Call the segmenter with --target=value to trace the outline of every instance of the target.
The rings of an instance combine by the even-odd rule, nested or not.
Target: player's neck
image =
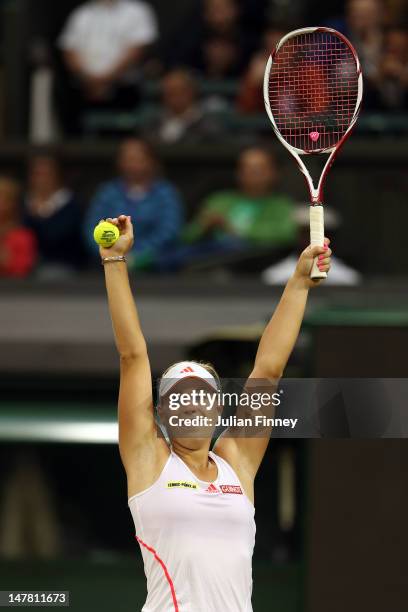
[[[172,443],[172,450],[191,468],[199,470],[205,470],[209,465],[209,441],[205,441],[203,445],[197,448],[191,448],[187,439],[183,440],[183,444],[181,444],[174,439]],[[193,443],[197,444],[197,439],[193,439]]]

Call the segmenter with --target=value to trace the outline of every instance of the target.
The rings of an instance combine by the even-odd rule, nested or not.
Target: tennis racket
[[[350,134],[357,120],[361,105],[363,85],[360,63],[355,50],[346,37],[333,29],[321,27],[309,27],[290,32],[280,40],[267,63],[264,80],[264,96],[266,110],[278,139],[286,147],[296,160],[306,180],[310,195],[310,230],[312,246],[324,246],[323,187],[329,170],[339,150]],[[302,156],[327,153],[328,157],[316,186]],[[311,272],[311,279],[327,278],[327,273],[319,271],[316,257]]]

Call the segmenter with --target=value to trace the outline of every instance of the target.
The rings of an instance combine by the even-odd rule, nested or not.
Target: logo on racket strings
[[[314,132],[310,132],[309,136],[312,141],[315,142],[319,139],[320,135],[320,133],[316,131],[312,131]]]

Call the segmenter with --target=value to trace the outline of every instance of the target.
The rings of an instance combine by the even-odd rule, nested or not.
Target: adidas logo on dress
[[[219,491],[216,486],[212,483],[210,483],[210,484],[205,491],[205,492],[212,493],[219,493]]]

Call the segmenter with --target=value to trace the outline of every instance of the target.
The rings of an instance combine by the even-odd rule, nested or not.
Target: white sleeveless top
[[[136,535],[143,557],[148,593],[142,612],[251,612],[252,578],[252,558],[255,539],[254,507],[244,492],[237,475],[228,463],[213,452],[208,453],[218,467],[218,478],[212,483],[199,480],[176,453],[172,451],[158,480],[146,490],[131,497],[128,502],[136,528]]]

